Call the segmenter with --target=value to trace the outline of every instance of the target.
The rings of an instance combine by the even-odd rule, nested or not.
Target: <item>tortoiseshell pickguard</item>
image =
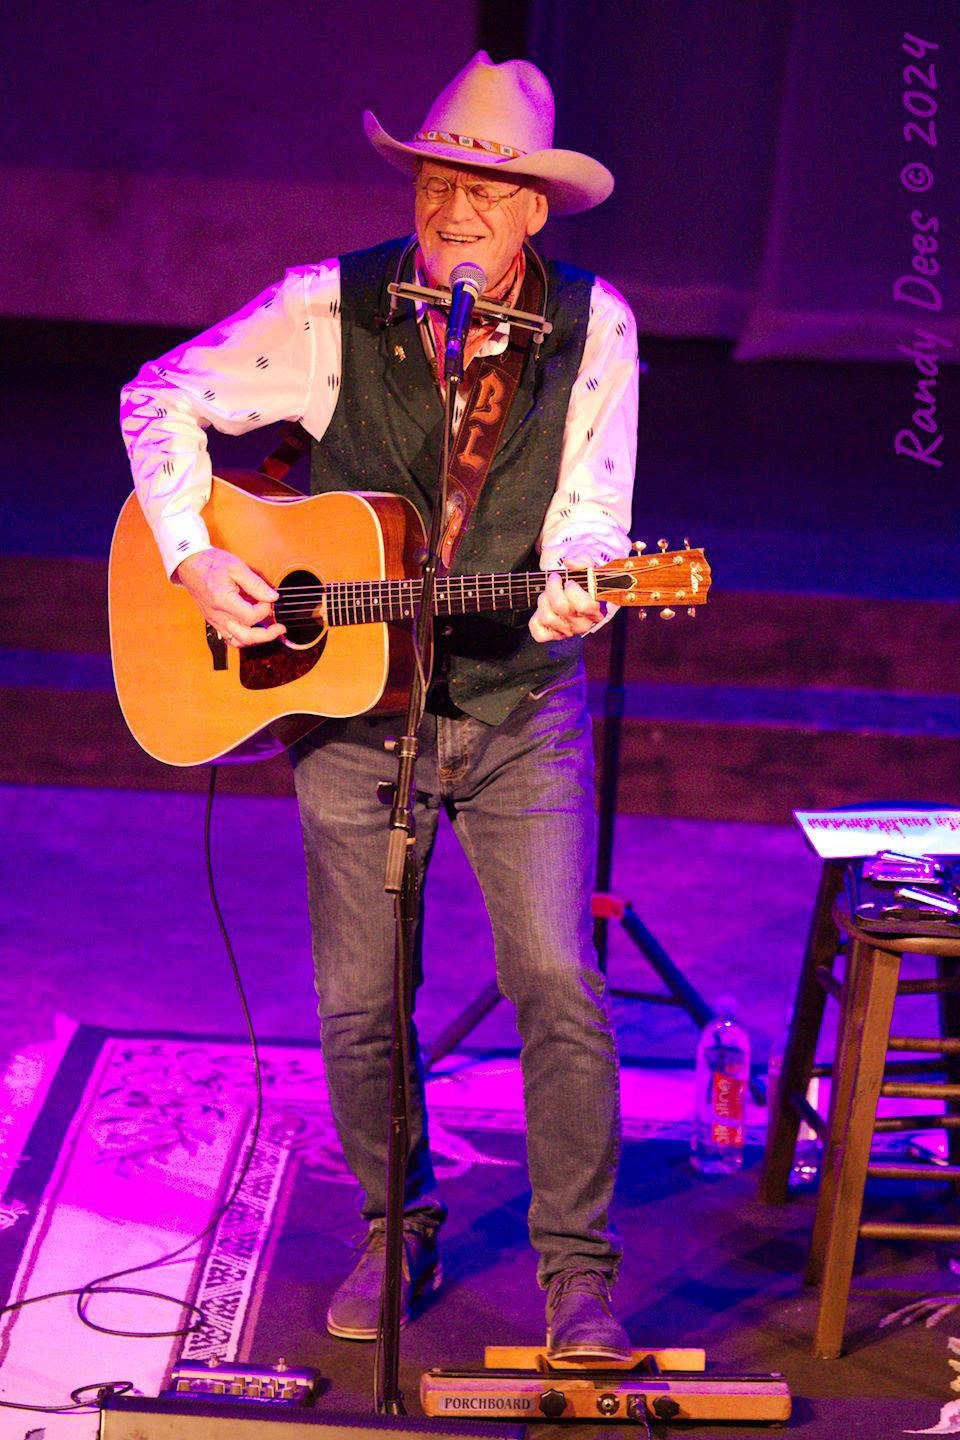
[[[314,668],[325,648],[326,636],[324,632],[309,649],[295,650],[277,640],[259,646],[243,648],[240,652],[240,683],[245,689],[260,690],[276,688],[300,678]]]

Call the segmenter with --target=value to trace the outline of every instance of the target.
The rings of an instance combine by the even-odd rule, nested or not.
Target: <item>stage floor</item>
[[[207,896],[203,854],[203,795],[25,786],[0,788],[0,887],[5,899],[0,927],[6,962],[0,969],[0,1004],[6,1017],[0,1055],[48,1037],[56,1014],[110,1028],[179,1028],[204,1033],[235,1033],[241,1026],[240,1010]],[[796,828],[622,816],[618,820],[613,881],[708,1002],[727,992],[737,996],[760,1061],[783,1026],[802,950],[819,867]],[[291,1039],[317,1039],[301,841],[295,803],[291,798],[222,796],[216,799],[213,830],[215,868],[223,906],[259,1033]],[[427,1048],[471,996],[493,979],[492,941],[478,886],[444,817],[428,882],[423,985],[417,1011],[421,1036]],[[616,1002],[624,1061],[693,1063],[697,1034],[684,1013],[661,1006]],[[649,989],[659,986],[645,962],[616,925],[611,930],[609,973],[614,985]],[[503,1002],[463,1046],[468,1054],[510,1053],[518,1043],[510,1007]]]
[[[317,1045],[265,1041],[261,1051],[265,1111],[253,1159],[233,1207],[218,1221],[217,1209],[232,1190],[253,1136],[254,1091],[249,1049],[241,1038],[62,1027],[54,1042],[18,1057],[3,1086],[7,1103],[4,1228],[0,1229],[0,1291],[14,1300],[37,1295],[181,1250],[179,1258],[120,1282],[194,1300],[207,1316],[203,1328],[186,1337],[136,1337],[134,1332],[175,1330],[187,1322],[180,1309],[129,1293],[94,1299],[90,1318],[127,1335],[108,1336],[81,1326],[69,1297],[30,1307],[0,1320],[0,1399],[62,1405],[70,1389],[99,1378],[129,1379],[144,1396],[157,1395],[177,1359],[315,1366],[328,1382],[320,1410],[369,1414],[374,1347],[332,1339],[323,1325],[328,1296],[350,1264],[358,1230],[355,1191],[336,1142]],[[808,1354],[816,1297],[801,1282],[814,1198],[802,1193],[781,1208],[762,1207],[754,1199],[763,1112],[751,1112],[744,1172],[707,1180],[689,1166],[690,1075],[631,1066],[624,1073],[624,1150],[616,1218],[627,1252],[615,1302],[637,1346],[703,1345],[713,1372],[784,1373],[795,1397],[795,1428],[811,1440],[829,1440],[838,1425],[876,1437],[932,1426],[950,1395],[954,1301],[938,1314],[928,1305],[908,1328],[900,1312],[934,1294],[960,1298],[952,1255],[877,1243],[852,1289],[844,1360],[818,1363]],[[515,1059],[454,1058],[427,1084],[435,1163],[451,1213],[442,1235],[444,1284],[403,1334],[400,1375],[409,1410],[416,1414],[419,1376],[433,1366],[479,1368],[486,1343],[539,1345],[543,1339],[543,1304],[526,1235],[527,1188],[520,1079]],[[885,1215],[935,1216],[943,1202],[942,1186],[880,1199],[873,1206]],[[44,1418],[46,1440],[90,1435],[89,1416]],[[2,1440],[22,1440],[24,1423],[13,1413],[0,1417]],[[188,1242],[211,1222],[214,1232],[201,1247]],[[575,1436],[602,1434],[604,1427],[581,1424]],[[717,1434],[717,1427],[696,1426],[685,1433]],[[750,1433],[737,1425],[718,1433]]]
[[[631,696],[646,705],[641,758],[675,732],[679,771],[725,821],[668,817],[648,796],[618,820],[614,882],[707,1001],[735,993],[760,1066],[785,1025],[819,869],[792,825],[744,823],[744,814],[784,822],[809,773],[846,789],[829,804],[878,795],[954,798],[952,750],[942,788],[923,756],[938,738],[920,735],[915,770],[880,743],[908,704],[912,729],[931,730],[950,680],[958,559],[937,489],[905,481],[887,444],[889,397],[903,390],[893,366],[732,366],[723,347],[654,347],[646,388],[637,533],[706,543],[715,569],[716,603],[651,672],[664,640],[645,638]],[[202,795],[113,788],[124,782],[95,723],[107,675],[101,564],[129,479],[114,419],[117,385],[175,338],[26,324],[9,332],[2,404],[6,430],[0,547],[12,627],[0,677],[14,759],[0,788],[0,1072],[11,1063],[7,1108],[25,1122],[55,1076],[67,1077],[49,1102],[27,1209],[0,1209],[0,1242],[18,1265],[71,1133],[90,1135],[77,1093],[131,1030],[207,1061],[241,1033],[241,1012],[205,892]],[[757,1142],[744,1175],[708,1184],[688,1169],[686,1132],[696,1031],[683,1014],[662,1006],[617,1001],[627,1138],[616,1206],[627,1252],[616,1303],[636,1339],[707,1344],[711,1359],[752,1369],[784,1368],[798,1398],[793,1428],[814,1440],[928,1429],[951,1396],[952,1310],[931,1327],[877,1329],[882,1315],[913,1298],[955,1288],[951,1251],[874,1246],[852,1302],[849,1359],[817,1365],[807,1355],[813,1305],[799,1278],[813,1210],[809,1195],[774,1213],[754,1205]],[[443,1240],[447,1285],[404,1337],[403,1382],[409,1398],[427,1365],[477,1362],[486,1340],[537,1338],[544,1320],[525,1231],[527,1194],[517,1107],[516,1034],[510,1008],[501,1002],[431,1087],[452,1215]],[[218,883],[258,1033],[316,1065],[317,1033],[299,830],[291,798],[226,794],[217,800],[213,839]],[[315,1364],[332,1379],[331,1402],[368,1407],[371,1349],[330,1340],[322,1327],[327,1294],[349,1262],[356,1204],[328,1146],[273,1154],[287,1186],[270,1211],[269,1242],[245,1314],[249,1353]],[[178,1198],[149,1241],[159,1254],[168,1223],[178,1236],[221,1190],[229,1156],[203,1170],[203,1133],[139,1171],[118,1155],[119,1140],[99,1131],[62,1245],[38,1254],[28,1289],[109,1267],[131,1237],[119,1196],[135,1207],[163,1170]],[[446,825],[432,864],[418,1023],[427,1048],[492,974],[492,945],[477,886]],[[58,1331],[40,1306],[32,1360],[0,1351],[0,1398],[59,1395],[115,1369],[91,1332]],[[698,730],[663,706],[708,701],[728,718],[743,685],[791,709],[788,728],[715,726],[713,712],[697,710]],[[92,1434],[90,1422],[0,1413],[0,1440]],[[620,931],[612,931],[609,975],[616,986],[652,988],[650,970]],[[213,436],[220,464],[256,463],[269,441],[255,434],[235,446]],[[4,1115],[0,1149],[12,1198],[24,1173]],[[918,1000],[904,1028],[918,1034],[935,1027],[931,1003]],[[491,1125],[464,1098],[497,1094]],[[68,1074],[59,1067],[72,1035],[77,1066]],[[684,792],[673,814],[700,814]],[[133,1321],[164,1328],[169,1311]],[[91,571],[82,596],[75,586],[77,567]],[[309,1113],[308,1096],[296,1094],[293,1115]],[[178,1276],[165,1271],[159,1289],[177,1290]],[[135,1341],[130,1365],[148,1364]]]
[[[0,1059],[51,1036],[55,1016],[108,1028],[181,1029],[207,1034],[238,1033],[242,1017],[207,895],[203,853],[203,795],[120,790],[0,786],[0,869],[2,966],[0,970]],[[724,993],[736,996],[760,1065],[783,1028],[793,993],[820,868],[797,828],[622,815],[617,820],[613,888],[626,897],[689,980],[711,1004]],[[301,837],[293,799],[223,795],[215,801],[212,848],[219,891],[258,1033],[293,1040],[317,1040]],[[416,1015],[425,1049],[493,975],[492,939],[478,886],[444,816],[427,886],[424,974]],[[698,1035],[684,1013],[665,1006],[616,1001],[618,1029],[624,1063],[692,1065]],[[615,986],[645,990],[661,988],[646,962],[616,925],[610,931],[609,977]],[[461,1047],[469,1057],[514,1053],[518,1043],[511,1008],[503,1001]],[[930,999],[911,1000],[910,1024],[930,1028],[936,1020]]]
[[[0,788],[4,845],[0,851],[3,1041],[25,1130],[57,1073],[40,1131],[7,1146],[6,1271],[33,1294],[145,1256],[195,1232],[224,1187],[251,1113],[248,1058],[240,1034],[240,1009],[207,900],[202,847],[202,796],[27,786]],[[949,1315],[932,1329],[876,1328],[885,1313],[927,1294],[958,1289],[949,1251],[875,1246],[851,1308],[851,1358],[818,1366],[807,1353],[814,1304],[800,1277],[813,1210],[810,1195],[772,1212],[752,1201],[765,1115],[753,1112],[747,1172],[721,1182],[703,1181],[687,1162],[695,1029],[683,1014],[662,1006],[618,1001],[626,1140],[615,1214],[627,1246],[617,1304],[637,1341],[704,1344],[717,1364],[787,1372],[813,1436],[827,1421],[818,1396],[915,1401],[889,1412],[895,1430],[932,1424],[949,1392]],[[311,985],[300,837],[294,802],[282,798],[223,796],[214,816],[214,866],[258,1034],[273,1040],[268,1169],[257,1181],[272,1197],[259,1243],[262,1265],[248,1275],[240,1335],[249,1358],[315,1364],[332,1379],[331,1405],[367,1405],[371,1349],[330,1340],[322,1326],[327,1296],[349,1263],[357,1193],[344,1174],[326,1114]],[[785,1023],[819,868],[794,828],[630,817],[618,821],[615,881],[705,997],[735,991],[760,1064]],[[429,1364],[477,1364],[488,1341],[536,1342],[544,1320],[524,1225],[527,1202],[516,1037],[510,1008],[502,1002],[430,1082],[436,1150],[452,1210],[445,1237],[447,1284],[404,1339],[404,1384],[409,1396]],[[424,983],[417,1019],[426,1046],[492,975],[492,946],[479,892],[449,828],[443,827],[428,891]],[[118,1367],[91,1331],[78,1332],[66,1301],[56,1315],[39,1306],[13,1332],[32,1337],[33,1354],[0,1356],[2,1397],[58,1394]],[[57,1223],[25,1269],[28,1229],[86,1145],[86,1174],[54,1196]],[[613,929],[609,969],[615,984],[651,988],[651,973],[620,931]],[[181,1070],[201,1095],[213,1070],[227,1119],[221,1124],[182,1111]],[[126,1342],[123,1373],[140,1364],[147,1393],[170,1358],[169,1346],[148,1363],[139,1342]],[[164,1270],[160,1289],[182,1295],[196,1277],[192,1265]],[[908,1027],[933,1029],[932,1005],[920,999]],[[136,1311],[129,1328],[163,1328],[168,1318]],[[915,1202],[925,1214],[943,1202],[937,1186]],[[20,1440],[19,1419],[0,1419],[0,1437]],[[86,1434],[75,1416],[47,1435]],[[144,1115],[152,1118],[146,1145],[137,1138]],[[56,1070],[66,1045],[75,1062]],[[120,1087],[101,1067],[124,1071]],[[49,1371],[48,1355],[72,1357]]]

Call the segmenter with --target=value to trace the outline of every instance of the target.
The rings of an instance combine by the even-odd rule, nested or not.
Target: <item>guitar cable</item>
[[[49,1300],[76,1296],[76,1312],[83,1325],[97,1332],[122,1338],[144,1339],[184,1337],[202,1328],[207,1318],[201,1306],[189,1300],[137,1287],[119,1286],[109,1282],[159,1268],[179,1258],[215,1230],[236,1199],[248,1174],[259,1138],[263,1115],[263,1088],[259,1048],[244,986],[216,891],[211,844],[212,815],[216,790],[217,766],[211,764],[204,822],[205,863],[210,900],[228,959],[244,1018],[254,1068],[255,1098],[254,1122],[249,1146],[233,1186],[206,1226],[185,1242],[153,1260],[95,1277],[81,1286],[30,1296],[0,1307],[0,1317]],[[122,1294],[163,1301],[188,1312],[194,1317],[188,1325],[168,1331],[128,1331],[97,1324],[87,1313],[88,1305],[95,1295]],[[121,1393],[135,1389],[132,1381],[95,1382],[77,1387],[71,1393],[71,1405],[50,1406],[0,1400],[0,1407],[49,1414],[92,1413],[100,1404],[79,1398],[87,1391],[96,1391],[98,1403],[102,1393]]]

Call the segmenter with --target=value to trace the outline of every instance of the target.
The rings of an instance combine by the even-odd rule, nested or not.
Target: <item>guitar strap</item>
[[[511,325],[507,349],[501,353],[476,359],[467,371],[475,371],[455,441],[447,474],[447,506],[440,548],[441,571],[449,571],[486,481],[523,374],[533,339],[533,332]],[[539,264],[528,264],[517,306],[520,310],[543,314],[545,287]]]
[[[312,438],[307,430],[298,422],[287,422],[284,427],[280,442],[275,449],[266,456],[256,468],[257,472],[272,480],[282,481],[296,462],[308,452],[312,442]]]
[[[441,572],[449,572],[491,468],[507,419],[522,378],[533,339],[533,331],[511,326],[507,347],[502,353],[477,359],[468,367],[467,376],[474,374],[448,467],[447,510],[440,548]],[[281,482],[293,466],[310,449],[311,435],[299,422],[287,422],[279,444],[256,466],[259,473]],[[528,250],[535,263],[528,263],[516,307],[529,313],[544,314],[545,279],[537,256]]]

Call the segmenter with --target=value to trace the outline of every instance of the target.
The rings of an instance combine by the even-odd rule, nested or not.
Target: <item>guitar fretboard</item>
[[[439,616],[532,608],[546,585],[547,575],[541,572],[471,575],[437,578],[434,594],[434,613]],[[334,626],[412,619],[422,596],[422,579],[333,582],[324,587],[327,624]],[[566,572],[566,577],[586,586],[586,572]]]

